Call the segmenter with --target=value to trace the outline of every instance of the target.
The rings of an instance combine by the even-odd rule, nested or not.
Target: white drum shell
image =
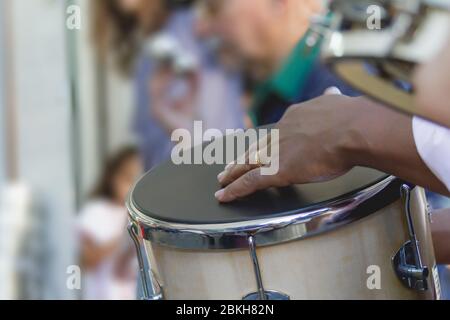
[[[403,204],[399,201],[361,220],[331,232],[296,241],[271,246],[256,248],[265,290],[275,290],[289,295],[291,299],[435,299],[439,297],[439,283],[435,269],[435,261],[429,225],[429,217],[423,188],[415,188],[412,192],[411,207],[414,218],[414,224],[424,263],[430,269],[429,284],[430,288],[424,292],[419,292],[406,288],[395,275],[392,265],[391,258],[409,238]],[[162,284],[165,299],[239,299],[256,290],[255,276],[249,252],[245,250],[233,251],[200,251],[175,249],[152,244],[144,240],[147,254],[156,276]],[[373,288],[373,274],[380,268],[380,288]]]

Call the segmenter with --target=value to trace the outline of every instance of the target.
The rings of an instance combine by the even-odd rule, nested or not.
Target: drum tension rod
[[[164,299],[163,291],[161,286],[157,280],[155,276],[151,267],[147,268],[145,264],[142,252],[142,248],[143,244],[141,243],[140,238],[138,234],[138,226],[134,223],[130,221],[127,229],[136,249],[137,256],[139,267],[139,271],[142,285],[143,293],[143,300],[160,300]]]
[[[256,248],[255,241],[253,236],[249,236],[248,239],[249,248],[252,261],[256,278],[257,287],[257,291],[259,299],[260,300],[267,300],[267,298],[262,281],[262,278],[258,260],[256,252]]]
[[[403,205],[405,211],[408,229],[409,239],[398,251],[393,257],[392,260],[394,270],[397,276],[402,282],[408,288],[420,291],[424,291],[428,290],[428,283],[427,279],[429,274],[429,268],[423,264],[419,247],[419,242],[417,239],[410,207],[411,189],[408,185],[403,184],[400,191]]]
[[[257,288],[257,292],[251,293],[243,297],[243,300],[290,300],[290,297],[288,295],[278,291],[270,290],[265,290],[263,284],[261,272],[257,256],[255,239],[253,235],[248,236],[248,242],[250,254],[253,266],[256,279]]]

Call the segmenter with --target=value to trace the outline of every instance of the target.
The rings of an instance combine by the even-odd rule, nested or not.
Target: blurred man
[[[244,1],[236,0],[204,0],[209,4],[210,10],[216,14],[216,31],[227,44],[235,49],[237,54],[243,59],[243,64],[251,73],[255,79],[261,82],[256,91],[252,111],[253,118],[256,125],[271,123],[278,121],[290,105],[309,100],[321,95],[328,87],[337,87],[346,95],[355,95],[356,93],[333,75],[321,64],[318,59],[321,37],[318,33],[309,28],[311,18],[323,12],[322,1],[316,0],[248,0]]]
[[[145,166],[147,170],[165,160],[169,159],[173,144],[170,140],[172,131],[181,127],[191,129],[194,120],[202,120],[206,129],[212,128],[224,131],[228,128],[243,128],[243,116],[240,102],[241,88],[240,79],[238,75],[223,68],[214,58],[214,53],[196,33],[196,17],[193,8],[186,5],[180,5],[175,7],[171,7],[165,23],[159,33],[172,38],[176,41],[182,54],[191,56],[196,60],[195,67],[187,77],[174,73],[169,77],[161,71],[155,60],[144,52],[139,56],[136,75],[137,97],[138,106],[135,119],[135,129],[140,141],[144,156]],[[159,94],[155,89],[155,83],[163,84],[159,89]]]
[[[221,130],[243,127],[243,114],[240,101],[242,89],[239,75],[221,66],[218,62],[213,48],[206,44],[205,36],[197,33],[196,26],[198,21],[192,6],[193,0],[101,0],[93,2],[97,11],[95,34],[95,41],[100,53],[111,51],[122,71],[133,74],[136,106],[133,129],[138,141],[145,168],[147,170],[168,159],[174,145],[170,138],[173,130],[182,127],[191,128],[194,120],[203,120],[205,129],[213,128]],[[162,68],[149,49],[156,35],[171,39],[176,43],[180,56],[195,61],[194,68],[190,68],[189,72],[175,72],[174,68]]]

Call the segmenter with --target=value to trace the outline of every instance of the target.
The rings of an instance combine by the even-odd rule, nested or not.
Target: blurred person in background
[[[90,300],[103,300],[134,299],[137,285],[137,268],[135,256],[135,249],[128,235],[126,227],[127,223],[127,211],[125,207],[125,200],[130,189],[143,170],[137,149],[130,146],[121,150],[107,161],[97,186],[78,218],[78,227],[81,247],[80,256],[83,272],[83,298]]]
[[[323,94],[328,88],[337,87],[343,94],[351,96],[359,94],[336,77],[321,64],[319,57],[321,38],[320,34],[310,25],[310,21],[316,16],[324,13],[323,1],[317,0],[248,0],[244,1],[236,0],[203,0],[215,17],[215,31],[226,44],[234,48],[243,60],[252,77],[260,83],[255,89],[253,103],[251,107],[250,114],[255,125],[260,125],[277,122],[290,105],[310,100]]]
[[[211,60],[219,61],[219,65],[223,65],[228,70],[241,73],[241,85],[240,104],[243,111],[244,123],[244,127],[247,128],[253,127],[253,123],[251,118],[248,115],[253,99],[253,93],[255,85],[255,80],[251,77],[247,66],[241,56],[230,43],[223,42],[217,29],[217,24],[215,20],[217,16],[217,12],[215,11],[215,7],[210,5],[207,1],[198,0],[196,3],[196,23],[195,28],[197,36],[205,42],[212,50],[209,51],[215,55],[211,55]]]
[[[200,27],[202,16],[197,14],[192,1],[138,0],[100,0],[96,6],[97,23],[94,34],[99,51],[112,50],[120,67],[133,75],[135,87],[136,107],[133,129],[137,136],[144,164],[146,170],[169,158],[173,145],[170,138],[173,130],[179,128],[191,128],[194,120],[203,120],[205,129],[214,128],[224,131],[229,128],[243,128],[243,114],[241,106],[241,83],[239,74],[222,66],[214,42],[209,35]],[[171,60],[176,53],[178,63],[167,63],[167,59],[159,59],[154,53],[156,43],[165,45],[169,42]]]

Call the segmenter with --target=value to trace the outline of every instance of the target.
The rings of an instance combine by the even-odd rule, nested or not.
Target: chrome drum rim
[[[328,202],[324,202],[311,207],[299,209],[280,217],[258,219],[249,221],[217,224],[184,224],[167,222],[152,218],[139,211],[133,204],[131,192],[126,203],[131,223],[136,224],[139,228],[142,238],[155,244],[178,249],[195,250],[229,250],[248,249],[248,237],[253,236],[258,247],[273,245],[326,233],[364,218],[377,212],[396,201],[400,198],[399,189],[403,182],[395,177],[390,176],[366,188]]]

